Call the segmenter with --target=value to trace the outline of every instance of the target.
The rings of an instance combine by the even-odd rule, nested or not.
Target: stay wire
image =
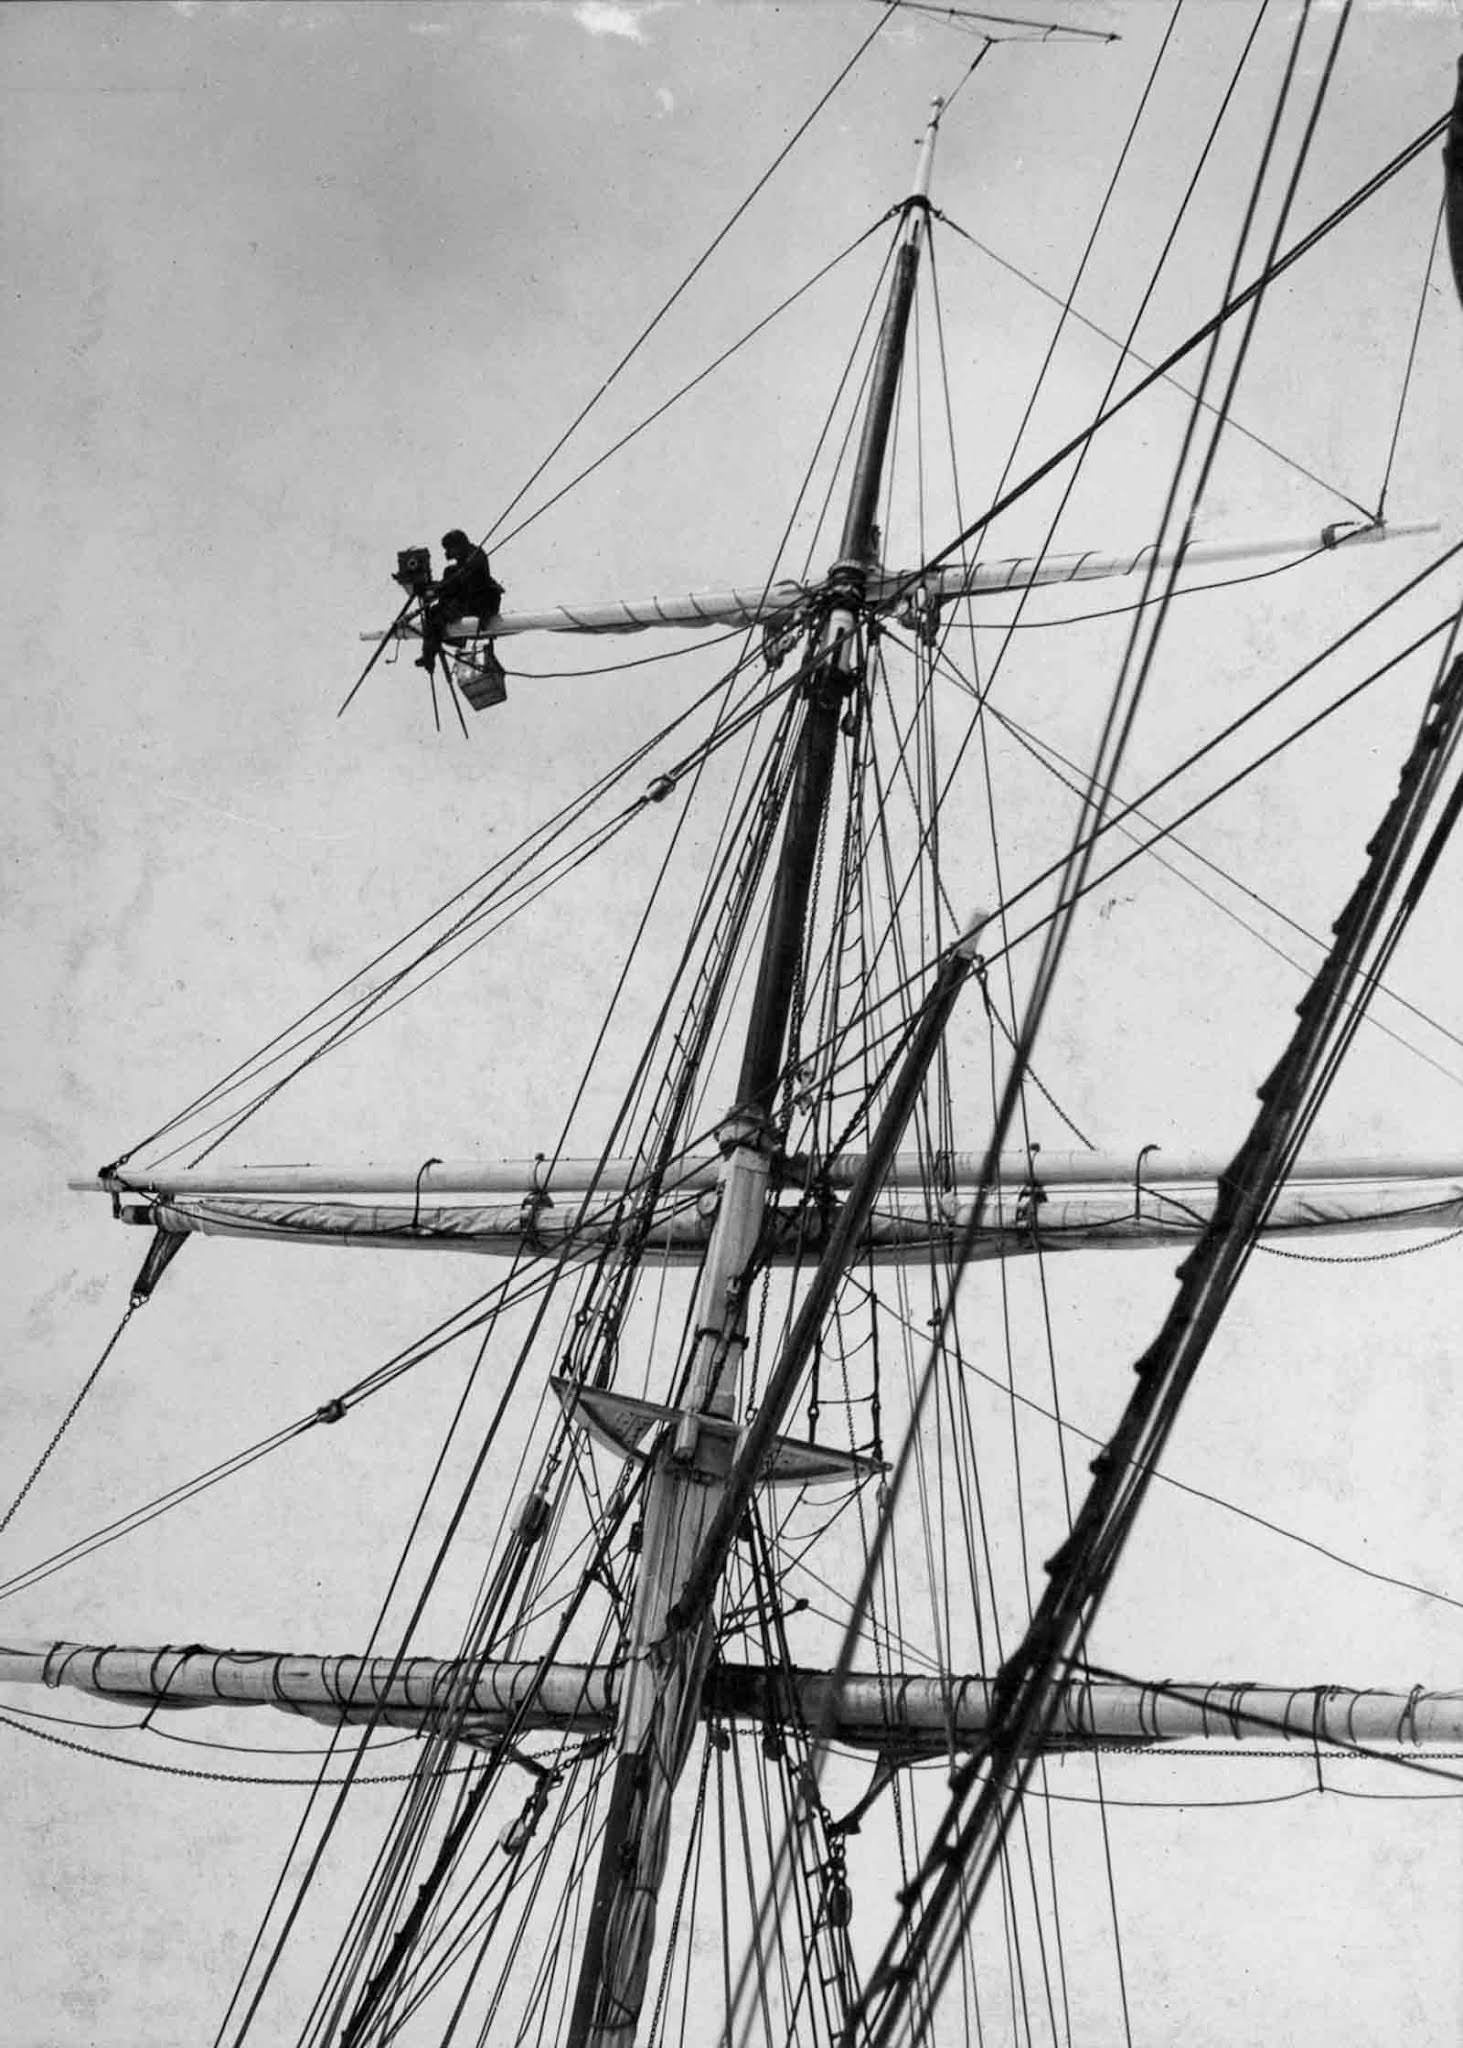
[[[336,1798],[321,1827],[283,1923],[234,2037],[235,2047],[247,2037],[297,1918],[354,1783],[363,1743],[342,1780],[336,1782]],[[244,1994],[251,1970],[263,1949],[272,1919],[306,1835],[318,1796],[325,1787],[326,1762],[322,1763],[317,1785],[305,1803],[215,2036],[214,2048],[220,2048]],[[485,1336],[467,1379],[419,1500],[417,1508],[376,1615],[363,1656],[370,1656],[384,1625],[389,1606],[404,1575],[411,1546],[424,1519],[458,1427],[465,1413],[488,1346]],[[411,1630],[395,1658],[387,1683],[395,1680]],[[366,1739],[379,1723],[380,1705],[374,1705]]]
[[[962,497],[954,427],[953,402],[933,236],[930,245],[932,283],[941,383],[957,519],[963,521]],[[992,850],[992,861],[998,901],[1004,903],[1005,893],[988,739],[982,715],[987,693],[975,689],[988,827]],[[1027,1076],[1064,1125],[1087,1150],[1096,1147],[1060,1105],[1031,1064]],[[980,985],[986,1009],[1014,1052],[1017,1044],[1015,1033],[991,998],[985,980]],[[939,663],[944,660],[947,635],[939,648],[930,650],[929,673],[932,681]],[[1013,974],[1007,963],[1007,996],[1013,1022],[1017,1014]],[[967,625],[972,628],[971,655],[974,663],[973,623],[967,606]]]
[[[1087,823],[1100,830],[1108,809],[1107,789],[1126,750],[1155,659],[1158,642],[1181,567],[1183,548],[1202,502],[1263,300],[1258,296],[1251,302],[1206,450],[1199,457],[1199,472],[1191,489],[1178,552],[1151,622],[1135,620],[1083,795],[1076,837],[1062,870],[1057,907],[1038,968],[1022,1037],[1029,1048],[1063,953],[1072,918],[1093,858]],[[1303,11],[1256,172],[1224,291],[1230,295],[1245,255],[1294,74],[1305,15]],[[1183,474],[1198,432],[1201,402],[1217,363],[1219,332],[1214,330],[1158,527],[1160,542],[1177,512]],[[1324,72],[1270,244],[1271,261],[1285,228],[1330,76],[1330,64]],[[1158,552],[1156,547],[1144,581],[1145,598],[1157,580]],[[1018,1052],[1012,1065],[1019,1072],[1023,1058]],[[1334,60],[1340,29],[1330,51]],[[1001,906],[1004,938],[1006,905]]]
[[[935,208],[935,217],[973,248],[1053,304],[1061,308],[1065,316],[1083,326],[1143,368],[1153,371],[1157,366],[1132,346],[1075,308],[1071,294],[1065,299],[967,230],[947,214]],[[1256,445],[1288,467],[1357,511],[1368,521],[1381,518],[1380,506],[1375,514],[1368,506],[1232,416],[1228,422],[1229,430]],[[1177,379],[1163,373],[1162,379],[1187,398],[1193,399],[1194,393]],[[1215,410],[1209,401],[1203,401],[1206,411]]]
[[[1046,43],[1053,41],[1090,41],[1108,44],[1123,39],[1116,32],[1090,29],[1057,22],[1043,23],[1020,17],[1010,17],[984,9],[934,4],[934,0],[873,0],[875,4],[912,13],[929,15],[954,30],[982,35],[987,42]],[[984,32],[987,24],[1035,31],[1028,35],[992,38]]]
[[[940,1943],[942,1982],[966,1917],[952,1924],[949,1913],[950,1868],[962,1869],[978,1853],[978,1896],[1029,1775],[1029,1757],[1055,1713],[1054,1680],[1075,1669],[1129,1535],[1144,1492],[1172,1433],[1179,1407],[1244,1267],[1266,1212],[1254,1197],[1236,1197],[1227,1220],[1215,1218],[1198,1253],[1187,1264],[1164,1326],[1137,1364],[1138,1384],[1094,1476],[1074,1537],[1048,1568],[1051,1576],[1038,1621],[1005,1674],[1006,1708],[988,1745],[961,1768],[942,1824],[939,1855],[926,1863],[932,1896],[904,1936],[904,1946],[924,1956],[932,1938]],[[1318,980],[1285,1053],[1261,1093],[1262,1107],[1233,1168],[1233,1187],[1243,1188],[1253,1173],[1272,1191],[1312,1124],[1356,1023],[1355,985],[1369,973],[1364,957],[1384,958],[1412,912],[1443,840],[1463,806],[1463,781],[1453,792],[1395,912],[1388,914],[1414,854],[1459,729],[1460,678],[1437,685],[1401,773],[1400,788],[1368,849],[1368,865],[1338,919],[1338,945]],[[881,1990],[880,2032],[898,2019],[903,2002],[888,1962],[900,1938],[895,1935],[875,1980]],[[960,1810],[981,1769],[987,1773],[968,1819]]]
[[[668,314],[844,83],[885,25],[887,17],[882,15],[829,86],[668,297],[659,308],[495,520],[482,544],[504,545],[529,524],[536,513],[523,520],[499,541],[497,532]]]
[[[1067,908],[1099,888],[1194,817],[1330,718],[1452,625],[1451,615],[1446,615],[1391,658],[1203,796],[1112,865],[1089,877],[1066,901]],[[1091,834],[1090,845],[1117,827],[1162,788],[1214,748],[1327,657],[1341,642],[1336,643],[1218,734],[1134,800],[1126,804]],[[841,1027],[839,1037],[847,1037],[855,1024],[870,1021],[877,1012],[904,998],[908,987],[931,972],[933,963],[921,962],[908,979],[867,1004]],[[1005,944],[981,956],[988,967],[1031,938],[1042,934],[1062,913],[1061,905],[1033,921]],[[1055,865],[1017,891],[1011,902],[1019,901],[1058,871]],[[889,1026],[871,1043],[883,1044],[904,1030],[902,1021]],[[831,1077],[856,1061],[857,1053],[834,1061],[828,1070]],[[1461,542],[1422,574],[1430,574],[1463,546]],[[833,1047],[815,1047],[813,1057],[838,1049]],[[1384,602],[1383,610],[1405,593],[1405,589]],[[1375,612],[1351,631],[1371,622]]]
[[[1092,856],[1081,850],[1089,814],[1102,826],[1106,800],[1095,790],[1116,774],[1150,668],[1163,613],[1161,607],[1156,627],[1140,658],[1135,627],[1111,702],[1089,780],[1089,794],[1074,844],[1063,866],[1058,909],[1047,934],[1021,1031],[1022,1048],[1014,1057],[981,1179],[987,1182],[1014,1105],[1024,1050],[1033,1044]],[[905,2017],[912,1959],[927,1963],[932,1939],[941,1943],[931,1990],[922,1993],[916,2027],[926,2021],[954,1960],[947,1902],[952,1882],[959,1891],[957,1928],[966,1925],[1007,1835],[1003,1826],[990,1858],[978,1870],[973,1897],[965,1896],[963,1864],[943,1873],[931,1905],[916,1919],[908,1902],[857,2014],[858,2024],[869,2025],[871,2003],[878,2000],[877,2030],[884,2042]],[[1243,257],[1296,68],[1306,14],[1302,15],[1290,48],[1285,74],[1271,119],[1231,267],[1232,279]],[[1346,18],[1343,14],[1289,184],[1272,247],[1278,243],[1305,159]],[[1181,477],[1198,417],[1196,403],[1175,470],[1160,532],[1165,530],[1176,503]],[[956,1280],[964,1268],[979,1231],[983,1202],[978,1195],[956,1259]],[[1217,429],[1201,462],[1188,517],[1197,509],[1219,441]],[[913,1439],[938,1348],[938,1337],[923,1372],[909,1434]],[[1252,317],[1226,388],[1223,409],[1227,412],[1253,327]],[[891,1492],[895,1498],[908,1463],[909,1439],[899,1459]],[[949,1321],[953,1287],[941,1310],[940,1329]],[[1202,394],[1215,360],[1211,346],[1201,386]],[[840,1654],[840,1668],[848,1662],[848,1638]],[[881,1538],[890,1527],[887,1513],[881,1519]]]
[[[705,366],[540,505],[495,545],[502,548],[660,419],[825,278],[900,210],[893,206],[862,231],[856,238]],[[589,675],[607,671],[581,671]]]
[[[1122,824],[1131,815],[1271,706],[1463,551],[1463,542],[1457,542],[1415,574],[1253,704],[1105,820],[1094,841]],[[1375,670],[1361,684],[1333,702],[1320,717],[1328,716],[1364,689],[1371,686],[1448,626],[1447,616]],[[1274,748],[1171,823],[1160,837],[1178,827],[1280,751]],[[1015,904],[1058,874],[1062,864],[1055,861],[1016,891],[1009,904]],[[1289,745],[1321,720],[1316,719],[1297,729],[1280,746]],[[893,998],[887,994],[865,1012],[870,1016]],[[1042,927],[1038,923],[1011,942],[1014,946]],[[1115,870],[1109,870],[1093,882],[1095,887]]]
[[[650,739],[638,745],[516,844],[354,972],[154,1130],[134,1142],[114,1163],[119,1166],[172,1132],[190,1116],[220,1100],[223,1092],[327,1007],[443,916],[515,860],[541,856],[586,808],[637,767],[651,751],[713,698],[725,681],[722,677]],[[536,839],[544,842],[530,853]]]
[[[1079,895],[1085,895],[1102,886],[1189,821],[1329,719],[1409,657],[1449,627],[1452,618],[1446,616],[1387,661],[1311,717],[1177,815],[1169,824],[1157,829],[1130,852],[1084,882]],[[1050,919],[1043,916],[1008,941],[1012,950],[1044,929]],[[1104,832],[1137,809],[1136,803],[1124,807],[1119,817],[1109,820]]]
[[[1445,115],[1436,120],[1353,191],[1316,225],[1262,270],[1258,276],[1226,302],[1119,399],[1103,409],[1091,422],[1002,495],[982,514],[904,579],[899,592],[915,589],[928,574],[960,550],[1085,445],[1116,417],[1268,288],[1444,135],[1451,116]]]
[[[1418,347],[1419,338],[1445,213],[1446,190],[1440,200],[1411,335],[1395,418],[1384,468],[1375,517],[1379,524],[1383,519],[1386,498],[1398,445]]]
[[[881,1512],[878,1536],[864,1572],[855,1612],[855,1619],[846,1633],[840,1650],[839,1667],[840,1673],[848,1668],[860,1618],[866,1610],[873,1587],[874,1577],[885,1546],[881,1539],[888,1531],[888,1518],[886,1509]],[[1019,1082],[1024,1056],[1031,1049],[1044,1001],[1042,994],[1042,978],[1039,973],[1037,990],[1033,996],[1021,1037],[1022,1042],[1013,1060],[1013,1071]],[[1014,1108],[1013,1086],[1009,1081],[1001,1107],[1001,1118],[990,1148],[993,1152],[999,1149],[1002,1131]],[[1178,11],[1175,7],[1157,60],[1152,68],[1140,105],[1139,113],[1145,105],[1172,32]],[[907,1467],[909,1451],[918,1436],[918,1406],[896,1472],[901,1475]],[[1123,681],[1121,676],[1115,688],[1108,722],[1110,728],[1121,700]],[[1062,947],[1058,942],[1049,946],[1043,964],[1054,968]],[[1069,859],[1080,862],[1080,828]],[[927,1367],[921,1387],[922,1392],[928,1389],[929,1372]],[[1119,733],[1118,758],[1120,759],[1124,734]],[[961,545],[965,536],[961,536],[946,553]],[[1178,488],[1178,474],[1176,470],[1171,496]],[[864,2009],[862,1997],[859,2010]],[[1130,128],[1129,145],[1133,137]]]
[[[1118,166],[1109,181],[1099,212],[1099,221],[1104,217],[1112,198],[1117,176],[1132,147],[1141,115],[1148,102],[1159,71],[1173,34],[1182,0],[1178,0],[1170,15],[1168,26],[1150,71],[1135,115],[1130,125],[1119,156]],[[1246,60],[1258,29],[1258,21],[1253,25],[1217,115],[1201,151],[1198,162],[1179,210],[1180,219],[1186,209],[1199,173],[1213,144],[1219,123],[1223,118],[1238,79],[1240,70]],[[1018,427],[998,487],[998,497],[1014,464],[1021,434],[1024,428],[1024,420],[1029,417],[1048,369],[1055,344],[1055,336],[1048,349],[1046,358],[1038,374],[1033,392],[1029,399],[1022,424]],[[1177,230],[1176,222],[1166,242],[1151,276],[1142,304],[1146,304],[1156,286],[1159,271]],[[952,786],[965,750],[962,744],[946,777],[945,794]],[[1074,293],[1091,250],[1093,237],[1089,236],[1088,246],[1079,266],[1072,288]],[[1156,561],[1150,560],[1145,581],[1145,590],[1151,588],[1156,572]],[[1055,531],[1056,520],[1049,523],[1046,543],[1042,549],[1043,555]],[[997,666],[987,684],[989,690],[999,669],[1001,657],[997,656]],[[1063,500],[1064,505],[1075,483],[1075,476],[1069,482]],[[963,536],[958,538],[946,554],[963,545]],[[1136,643],[1136,635],[1129,642],[1130,655]],[[924,839],[928,840],[933,826],[926,828]],[[882,941],[876,953],[875,960],[882,948]],[[917,578],[911,577],[908,581],[912,584]],[[938,561],[944,557],[938,556],[932,559]],[[1081,446],[1080,438],[1074,446]],[[1212,363],[1213,352],[1211,348],[1210,359]],[[1170,590],[1174,581],[1170,577]],[[1023,593],[1022,605],[1026,598]]]
[[[1268,898],[1172,830],[1167,834],[1174,846],[1324,953],[1328,943]],[[1081,770],[1049,741],[1034,734],[1006,714],[990,706],[990,715],[1035,761],[1073,794],[1078,788],[1061,772],[1064,768],[1077,775]],[[1179,866],[1155,853],[1154,857],[1163,868],[1292,967],[1308,975],[1312,971]],[[1377,991],[1455,1045],[1463,1046],[1463,1037],[1391,989],[1381,985]],[[1445,1076],[1463,1085],[1463,1076],[1441,1064],[1374,1016],[1370,1020],[1379,1031]],[[1140,809],[1135,814],[1146,827],[1155,827],[1158,821]],[[1124,837],[1136,842],[1137,835],[1124,826],[1119,828]]]
[[[1449,117],[1445,114],[1356,189],[1315,228],[1302,237],[1271,267],[1160,363],[1154,371],[995,504],[907,579],[910,586],[990,524],[1000,513],[1041,480],[1123,409],[1266,286],[1294,263],[1427,149],[1445,131]],[[159,1134],[155,1133],[132,1148],[134,1152]]]
[[[549,835],[544,845],[525,854],[517,869],[498,883],[497,890],[473,903],[404,964],[348,1003],[337,1017],[316,1025],[294,1045],[245,1063],[244,1077],[219,1083],[211,1093],[218,1101],[297,1053],[296,1064],[245,1103],[149,1161],[149,1172],[206,1138],[212,1141],[189,1163],[198,1164],[306,1070],[411,999],[605,848],[621,831],[644,814],[652,798],[644,792],[533,872],[524,873],[567,828],[568,821]],[[769,703],[792,686],[783,682],[714,730],[709,738],[666,772],[672,782],[737,735],[743,725],[758,718]],[[587,791],[577,810],[582,816],[605,789]],[[428,923],[469,892],[465,889],[423,922]],[[722,690],[729,679],[724,675],[700,702]],[[177,1127],[191,1112],[183,1111],[168,1128]],[[423,973],[430,962],[445,954],[437,966]],[[310,1039],[320,1041],[303,1052]],[[401,939],[387,953],[406,943]]]

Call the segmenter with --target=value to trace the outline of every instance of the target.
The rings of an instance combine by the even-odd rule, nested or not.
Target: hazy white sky
[[[686,685],[658,668],[597,680],[515,680],[507,710],[437,738],[416,672],[382,670],[338,723],[365,629],[388,615],[394,551],[460,524],[485,532],[874,24],[872,5],[794,4],[176,4],[19,5],[0,12],[7,295],[3,505],[11,597],[3,821],[7,884],[7,1473],[23,1476],[115,1322],[141,1246],[60,1184],[135,1139],[669,715]],[[1173,1454],[1188,1476],[1379,1566],[1458,1590],[1451,1266],[1440,1255],[1373,1268],[1268,1270],[1240,1304],[1230,1356]],[[272,1871],[290,1794],[213,1791],[63,1754],[0,1731],[22,1856],[11,1874],[15,2046],[196,2041]],[[1227,2040],[1250,1974],[1275,2038],[1363,2043],[1406,2032],[1433,2041],[1459,2023],[1457,1825],[1441,1814],[1345,1801],[1345,1813],[1205,1837],[1226,1886],[1274,1858],[1228,1962],[1195,1963],[1175,1902],[1204,1870],[1136,1814],[1126,1841],[1152,1940],[1139,2039]],[[315,1403],[482,1283],[455,1261],[339,1260],[217,1244],[187,1251],[5,1541],[16,1566]],[[762,574],[883,250],[878,237],[760,344],[493,558],[512,600],[598,598]],[[439,1381],[350,1432],[317,1432],[288,1471],[172,1521],[9,1604],[16,1634],[350,1648],[370,1605],[359,1556],[408,1499],[410,1456],[440,1430],[456,1386]],[[639,884],[664,842],[649,835],[513,952],[490,953],[260,1121],[264,1156],[531,1153],[547,1144]],[[1044,1058],[1053,1083],[1106,1145],[1224,1146],[1240,1134],[1301,982],[1165,878],[1129,874],[1082,939]],[[929,96],[957,88],[976,45],[933,20],[897,19],[572,445],[586,461],[880,216],[902,193]],[[1114,1607],[1112,1642],[1161,1669],[1382,1683],[1463,1682],[1463,1637],[1433,1607],[1349,1578],[1200,1507],[1168,1502]],[[956,223],[1064,291],[1168,17],[1156,4],[1056,8],[1125,35],[1115,48],[1002,48],[962,90],[942,139],[934,197]],[[1378,487],[1438,200],[1431,159],[1276,292],[1237,411],[1247,424],[1369,506]],[[1422,669],[1195,837],[1316,929],[1350,887],[1426,681]],[[1152,766],[1427,558],[1417,541],[1265,585],[1234,612],[1197,598],[1167,652],[1133,771]],[[1297,218],[1305,226],[1446,106],[1461,24],[1443,4],[1358,8]],[[1252,14],[1236,0],[1193,1],[1080,303],[1103,326],[1122,326]],[[1053,311],[947,232],[937,243],[965,502],[993,487]],[[1458,528],[1463,317],[1439,273],[1426,306],[1388,509]],[[1374,1036],[1336,1105],[1332,1143],[1456,1151],[1458,1082]],[[1131,1350],[1168,1298],[1169,1271],[1087,1272],[1060,1296],[1084,1427],[1109,1421]],[[1161,394],[1093,460],[1058,545],[1142,543],[1166,472],[1177,401]],[[1212,306],[1270,85],[1256,85],[1138,345],[1156,354]],[[1246,443],[1231,446],[1206,507],[1205,532],[1301,533],[1347,513],[1344,501]],[[1088,741],[1115,643],[1028,635],[1029,714],[1071,752]],[[1452,914],[1434,906],[1397,975],[1409,998],[1456,1027],[1460,994]],[[1092,408],[1111,352],[1073,334],[1026,444],[1038,452]],[[902,482],[890,555],[916,558],[913,484]],[[508,660],[550,674],[591,657],[536,644]],[[1006,553],[1045,531],[1029,508],[993,540]],[[954,531],[947,480],[927,507],[932,542]],[[1344,1926],[1351,1991],[1322,2002]],[[1418,1026],[1416,1042],[1453,1067],[1458,1049]],[[1042,801],[1013,761],[1016,808]],[[563,457],[526,511],[579,465]],[[989,890],[973,851],[965,901]]]

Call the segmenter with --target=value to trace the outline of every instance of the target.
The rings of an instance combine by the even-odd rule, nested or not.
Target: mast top
[[[920,141],[913,186],[904,206],[906,211],[925,208],[928,204],[935,141],[945,104],[943,97],[937,96],[931,101],[931,112],[923,136]]]

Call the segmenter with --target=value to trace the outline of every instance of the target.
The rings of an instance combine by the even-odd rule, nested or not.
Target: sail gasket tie
[[[58,1689],[67,1682],[67,1670],[72,1661],[85,1653],[81,1646],[67,1646],[53,1674],[50,1667],[52,1656],[65,1646],[58,1644],[48,1651],[43,1673],[43,1681],[50,1689]],[[93,1680],[95,1676],[96,1665],[93,1661]],[[98,1651],[97,1655],[106,1653]]]
[[[547,1254],[549,1248],[536,1227],[540,1212],[555,1206],[547,1190],[547,1175],[544,1170],[546,1155],[540,1152],[535,1155],[529,1191],[525,1193],[520,1206],[520,1231],[525,1242],[535,1252]]]
[[[1230,1724],[1231,1738],[1237,1742],[1243,1739],[1245,1717],[1243,1713],[1243,1702],[1245,1694],[1250,1688],[1250,1682],[1239,1682],[1231,1685],[1229,1691],[1228,1717]]]
[[[1406,1704],[1399,1719],[1398,1730],[1399,1742],[1411,1741],[1414,1747],[1421,1746],[1417,1723],[1417,1708],[1425,1690],[1421,1684],[1415,1684],[1410,1690]]]
[[[1313,1688],[1312,1724],[1311,1731],[1318,1792],[1323,1794],[1327,1789],[1324,1779],[1321,1748],[1322,1730],[1326,1703],[1329,1698],[1338,1694],[1341,1689],[1335,1686],[1319,1685]]]
[[[1017,1195],[1015,1222],[1016,1231],[1029,1230],[1033,1250],[1040,1250],[1039,1208],[1050,1199],[1039,1179],[1036,1160],[1041,1148],[1040,1143],[1032,1142],[1027,1146],[1028,1162],[1028,1179]]]

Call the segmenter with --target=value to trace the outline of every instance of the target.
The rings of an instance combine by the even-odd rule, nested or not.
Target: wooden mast
[[[667,1620],[723,1500],[726,1461],[697,1418],[728,1420],[740,1412],[740,1360],[745,1343],[747,1294],[778,1142],[772,1113],[804,938],[809,894],[845,704],[862,682],[861,610],[876,551],[876,511],[928,209],[929,178],[942,102],[936,100],[923,138],[876,350],[857,460],[826,610],[806,667],[804,727],[734,1105],[719,1134],[723,1154],[716,1221],[700,1280],[692,1328],[696,1331],[681,1420],[666,1428],[651,1457],[644,1516],[643,1563],[629,1629],[627,1679],[616,1732],[617,1762],[568,2039],[569,2048],[632,2048],[649,1973],[674,1792],[701,1715],[702,1689],[715,1641],[714,1615],[672,1634]]]

